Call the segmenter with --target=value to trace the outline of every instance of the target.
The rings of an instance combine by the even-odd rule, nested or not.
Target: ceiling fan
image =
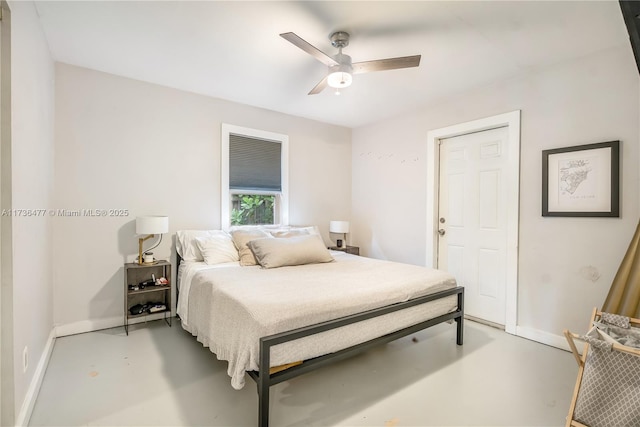
[[[338,53],[333,56],[329,56],[292,32],[283,33],[279,35],[323,63],[329,68],[327,74],[309,93],[309,95],[318,94],[328,86],[337,89],[336,93],[339,94],[339,89],[347,87],[352,83],[352,75],[369,72],[414,67],[419,66],[421,55],[408,56],[352,63],[351,56],[342,53],[342,49],[349,45],[349,33],[342,31],[338,31],[331,34],[329,38],[332,45],[338,49]]]

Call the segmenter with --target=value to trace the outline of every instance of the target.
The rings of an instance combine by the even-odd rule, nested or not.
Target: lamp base
[[[154,237],[156,235],[152,234],[143,238],[139,238],[139,255],[137,261],[138,265],[143,265],[143,249],[142,251],[143,243],[144,241]]]

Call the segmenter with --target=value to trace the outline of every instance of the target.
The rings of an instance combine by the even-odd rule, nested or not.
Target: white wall
[[[137,239],[134,222],[137,215],[164,214],[169,216],[170,232],[155,253],[160,259],[172,256],[174,231],[181,229],[220,228],[220,148],[221,122],[290,135],[290,224],[318,224],[327,240],[329,219],[349,218],[351,205],[351,130],[234,103],[167,88],[64,64],[56,64],[56,93],[55,208],[60,209],[129,209],[129,217],[54,217],[54,256],[55,318],[59,335],[123,324],[123,263],[132,261],[137,253]]]
[[[531,336],[537,333],[559,335],[564,327],[583,332],[592,308],[601,305],[638,222],[639,206],[638,144],[639,140],[639,77],[630,47],[626,46],[558,65],[465,94],[420,111],[353,131],[353,200],[352,205],[353,243],[361,246],[361,253],[374,257],[425,265],[426,237],[426,137],[429,130],[521,109],[521,155],[518,323],[520,330]],[[621,219],[542,218],[541,213],[541,150],[606,141],[621,140]],[[584,271],[594,266],[600,277],[593,282]]]
[[[33,2],[10,2],[12,13],[12,187],[13,209],[47,209],[52,203],[54,176],[53,170],[54,88],[54,65],[33,4]],[[15,409],[18,423],[24,421],[28,408],[22,406],[34,402],[24,401],[27,394],[33,397],[40,372],[36,372],[39,364],[41,368],[51,344],[50,338],[53,327],[52,252],[52,219],[46,216],[26,217],[13,215],[13,284]],[[28,369],[23,373],[23,348],[28,348]]]

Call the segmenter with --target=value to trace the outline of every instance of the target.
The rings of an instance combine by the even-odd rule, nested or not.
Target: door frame
[[[443,139],[505,126],[508,127],[508,151],[507,180],[507,237],[506,260],[506,293],[505,332],[516,335],[518,298],[518,244],[519,222],[519,186],[520,164],[520,109],[511,112],[446,127],[432,130],[427,133],[427,180],[426,245],[426,265],[436,268],[437,264],[438,197],[439,189],[439,154],[440,140]]]
[[[12,258],[12,216],[5,216],[0,219],[0,317],[2,326],[0,332],[0,425],[15,425],[15,394],[13,328],[13,291]],[[10,210],[12,201],[11,160],[12,134],[11,117],[11,10],[6,0],[0,0],[0,174],[0,208]]]

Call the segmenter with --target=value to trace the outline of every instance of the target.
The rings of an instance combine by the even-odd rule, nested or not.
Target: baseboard
[[[59,337],[66,336],[112,328],[119,327],[124,327],[123,317],[121,316],[109,318],[92,320],[87,320],[71,323],[56,326],[56,336]],[[129,325],[162,319],[164,318],[164,313],[147,315],[149,316],[129,320]]]
[[[565,337],[561,335],[557,335],[547,332],[527,327],[517,326],[515,335],[518,336],[551,346],[567,351],[571,351],[568,343]]]
[[[15,425],[19,427],[28,426],[33,409],[43,381],[45,372],[49,362],[56,338],[56,331],[54,327],[50,333],[46,344],[37,366],[21,407],[20,411],[16,419]]]

